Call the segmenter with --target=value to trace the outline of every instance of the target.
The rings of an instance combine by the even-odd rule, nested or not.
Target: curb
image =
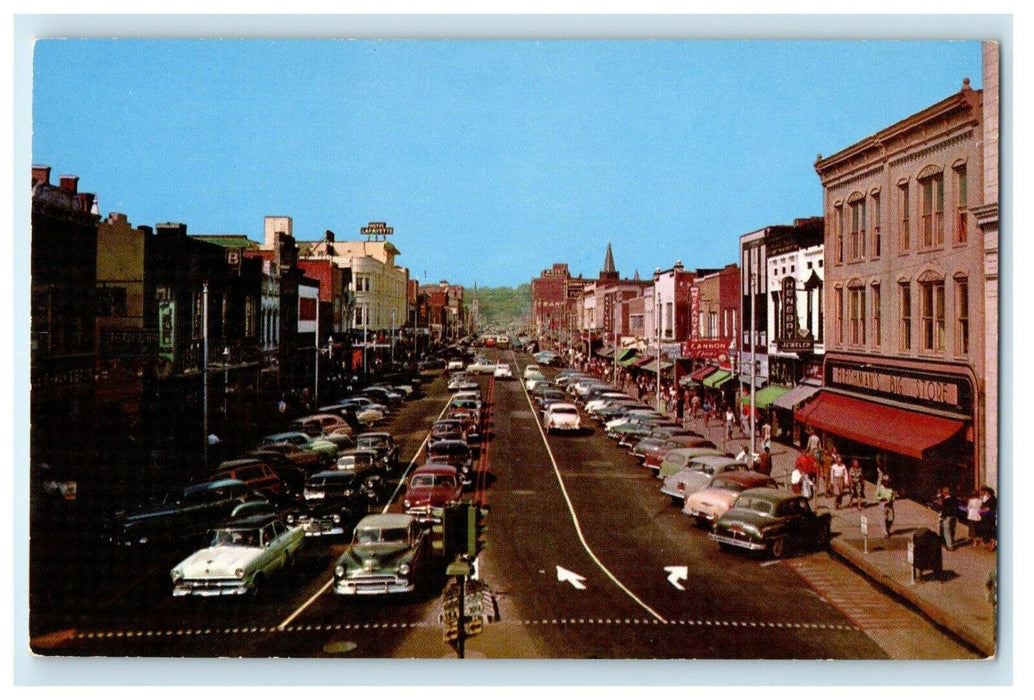
[[[830,549],[855,569],[873,581],[914,605],[923,615],[936,624],[948,630],[968,645],[990,658],[994,658],[996,651],[995,639],[989,639],[971,629],[941,608],[927,601],[916,593],[912,587],[902,584],[870,563],[857,549],[833,539],[830,545]]]

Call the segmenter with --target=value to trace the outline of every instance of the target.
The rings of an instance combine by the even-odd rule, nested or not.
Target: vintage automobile
[[[726,458],[730,461],[734,461],[730,456],[716,448],[702,447],[679,447],[668,452],[662,461],[657,467],[653,467],[647,463],[643,464],[649,468],[657,468],[658,472],[658,478],[664,479],[677,473],[690,466],[690,461],[697,457],[712,456]],[[741,468],[745,465],[740,463]]]
[[[392,435],[387,432],[370,432],[357,435],[355,449],[369,449],[375,451],[377,459],[389,470],[393,470],[398,467],[399,447],[395,442]]]
[[[295,420],[290,424],[290,429],[299,432],[303,432],[314,438],[318,438],[327,433],[335,429],[351,429],[347,422],[342,416],[329,413],[322,413],[303,417]]]
[[[355,431],[350,427],[343,429],[335,429],[328,433],[324,434],[322,439],[333,443],[341,450],[348,449],[355,446]]]
[[[465,372],[461,372],[451,376],[447,384],[447,389],[450,391],[473,390],[479,390],[479,386],[475,377]]]
[[[173,596],[221,596],[250,594],[255,597],[262,591],[272,575],[292,565],[304,539],[304,531],[298,527],[288,527],[276,516],[265,515],[229,522],[212,531],[208,546],[195,552],[172,569]]]
[[[431,427],[429,439],[429,444],[442,440],[462,440],[466,441],[467,438],[465,422],[459,419],[443,418],[434,422]]]
[[[553,403],[544,411],[543,420],[543,427],[546,433],[561,432],[580,432],[582,428],[578,408],[572,403]]]
[[[586,412],[592,415],[598,410],[605,406],[637,402],[634,398],[621,392],[610,390],[603,390],[594,398],[587,401],[584,405]]]
[[[671,441],[665,435],[658,435],[652,432],[649,436],[645,437],[629,452],[643,464],[648,457],[654,456],[663,451],[665,454],[672,449],[676,448],[677,444]]]
[[[670,451],[682,448],[712,448],[717,449],[716,445],[712,442],[687,430],[680,430],[672,429],[668,426],[661,426],[651,425],[651,435],[665,440],[667,444],[654,450],[646,456],[643,463],[647,468],[658,469]]]
[[[725,455],[705,455],[690,457],[683,467],[673,474],[664,477],[660,491],[671,497],[674,504],[681,505],[689,495],[707,487],[714,476],[722,473],[734,471],[744,471],[748,468],[741,462]],[[695,450],[699,448],[682,448]]]
[[[542,393],[535,397],[536,402],[541,410],[545,410],[550,405],[556,403],[569,403],[569,399],[563,391],[558,389],[545,389]]]
[[[463,370],[465,365],[463,359],[456,358],[448,361],[445,367],[446,371]]]
[[[751,471],[734,471],[721,472],[713,476],[707,487],[686,496],[682,512],[695,517],[697,523],[702,526],[708,526],[729,510],[740,493],[746,490],[756,488],[777,488],[777,483],[770,476]]]
[[[497,364],[490,359],[483,357],[477,357],[474,362],[467,365],[465,369],[466,372],[474,374],[486,374],[493,373]]]
[[[140,545],[193,542],[214,525],[227,518],[234,517],[244,511],[254,512],[256,507],[265,512],[273,512],[274,508],[266,498],[248,488],[242,481],[224,479],[192,485],[180,490],[170,491],[150,506],[132,511],[117,513],[111,538],[114,543],[125,545]]]
[[[713,531],[709,535],[723,551],[733,547],[746,549],[755,552],[767,552],[773,559],[780,559],[791,548],[807,546],[822,548],[827,547],[830,537],[831,513],[815,514],[807,498],[785,490],[769,488],[748,489],[739,495],[731,508],[716,521]]]
[[[383,473],[387,471],[384,463],[379,460],[376,451],[371,449],[359,448],[354,448],[343,451],[337,459],[334,468],[339,471],[365,472],[372,471]]]
[[[369,427],[381,421],[388,413],[388,407],[374,401],[370,397],[361,396],[346,399],[341,402],[342,411],[352,411],[361,427]]]
[[[247,457],[239,459],[223,461],[211,476],[211,480],[229,479],[242,481],[252,490],[257,492],[274,501],[279,498],[283,490],[283,485],[281,480],[269,463],[262,459],[255,457]]]
[[[300,497],[307,475],[306,470],[298,466],[288,457],[280,452],[269,450],[253,450],[243,456],[259,459],[269,465],[279,478],[282,486],[279,500],[283,502]]]
[[[320,455],[300,448],[293,444],[285,442],[278,443],[264,443],[259,445],[255,452],[267,453],[275,452],[287,459],[295,466],[308,472],[318,469],[326,462]]]
[[[366,387],[359,392],[358,396],[368,398],[376,404],[384,405],[390,410],[396,409],[405,401],[405,395],[393,388],[375,385]]]
[[[494,379],[513,379],[514,377],[513,373],[509,364],[501,363],[495,365],[493,372]]]
[[[462,440],[440,440],[433,443],[429,443],[427,447],[427,461],[448,464],[456,468],[464,486],[470,485],[473,481],[473,473],[474,469],[473,454],[467,442]]]
[[[371,505],[379,501],[384,486],[381,476],[371,472],[325,471],[314,474],[307,480],[303,493],[303,507],[288,512],[284,517],[288,525],[298,525],[303,528],[305,535],[310,537],[347,535],[357,520],[366,515]]]
[[[324,463],[329,463],[335,459],[338,453],[338,448],[334,443],[318,438],[314,438],[300,431],[290,431],[286,432],[268,435],[263,438],[263,443],[276,443],[285,442],[318,455]]]
[[[533,374],[541,374],[541,369],[539,365],[535,364],[530,364],[525,367],[523,374],[523,379],[526,380]]]
[[[481,410],[483,403],[480,392],[480,390],[464,390],[462,391],[458,391],[454,393],[450,401],[463,400],[467,400],[474,401],[478,409]]]
[[[537,384],[550,381],[542,373],[533,373],[529,376],[527,374],[524,382],[528,392],[533,392]]]
[[[362,519],[355,528],[351,544],[336,562],[334,569],[334,592],[341,595],[376,595],[413,593],[429,580],[429,561],[430,557],[429,530],[422,526],[412,515],[392,513],[369,515]]]
[[[438,521],[432,514],[433,509],[441,508],[448,504],[461,501],[463,487],[456,468],[443,463],[430,462],[415,469],[409,479],[403,501],[405,512],[415,517],[422,523]]]

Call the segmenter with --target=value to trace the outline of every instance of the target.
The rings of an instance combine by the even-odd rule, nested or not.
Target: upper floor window
[[[898,232],[898,246],[899,252],[907,252],[911,249],[910,215],[910,188],[909,183],[906,181],[899,184],[898,189],[898,217],[899,221]]]
[[[899,349],[905,351],[911,350],[912,346],[912,311],[911,286],[909,282],[899,282]]]
[[[955,348],[956,353],[960,355],[968,355],[970,334],[969,311],[968,277],[956,277],[955,282],[955,313],[956,317]]]
[[[882,244],[881,237],[881,217],[880,194],[877,192],[872,194],[873,219],[872,228],[872,258],[879,258],[881,255],[881,248]]]
[[[921,243],[923,248],[940,247],[944,242],[944,188],[943,173],[937,172],[919,180],[921,208]]]
[[[872,342],[874,347],[878,349],[881,345],[882,341],[881,330],[881,285],[874,282],[871,287],[872,321]]]
[[[849,256],[850,261],[856,261],[864,259],[866,245],[865,241],[866,231],[866,204],[864,195],[858,194],[849,201],[850,215]]]
[[[850,343],[853,345],[864,345],[866,342],[866,310],[865,287],[860,285],[849,288],[850,337]]]
[[[835,262],[839,264],[843,263],[844,257],[843,237],[844,235],[844,212],[842,203],[835,206],[835,252]]]
[[[955,243],[960,244],[965,244],[968,240],[968,187],[966,165],[963,163],[954,167],[955,179],[956,213],[955,220]]]
[[[945,335],[945,286],[943,280],[920,282],[921,330],[922,350],[934,352],[943,352],[945,345],[944,341]]]
[[[838,344],[843,344],[843,317],[844,299],[843,288],[835,287],[834,308],[834,331],[836,340]]]

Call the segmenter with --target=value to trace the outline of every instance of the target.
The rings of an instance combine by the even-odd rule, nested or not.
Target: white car
[[[304,530],[300,527],[287,527],[277,516],[261,515],[240,520],[215,529],[211,533],[209,546],[197,551],[172,569],[173,596],[196,596],[257,595],[275,572],[289,568],[304,540]]]
[[[615,400],[632,402],[636,400],[621,392],[605,392],[597,398],[585,403],[585,409],[588,413],[592,413],[606,405],[611,405],[611,400]]]
[[[466,372],[474,374],[485,374],[492,373],[496,367],[496,363],[484,358],[478,358],[472,363],[466,366]]]
[[[463,370],[465,365],[462,359],[452,359],[447,363],[446,367],[446,371]]]
[[[576,406],[569,403],[555,403],[549,405],[544,412],[544,428],[547,433],[551,433],[554,431],[573,432],[577,432],[581,430],[580,416]]]
[[[539,365],[534,364],[530,364],[525,367],[523,374],[523,377],[526,381],[532,374],[541,374],[541,369]]]
[[[501,379],[513,379],[513,374],[509,364],[497,364],[493,372],[494,378]]]
[[[534,374],[525,379],[525,386],[529,392],[533,392],[536,385],[540,383],[549,381],[544,375],[540,374]]]

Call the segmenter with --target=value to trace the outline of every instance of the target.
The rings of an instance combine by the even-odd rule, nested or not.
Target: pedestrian
[[[741,450],[737,455],[735,459],[741,462],[748,467],[752,466],[752,461],[750,453],[747,444],[744,444]]]
[[[694,420],[698,417],[698,415],[701,405],[700,401],[700,397],[694,392],[691,399],[691,406],[692,416]]]
[[[771,475],[772,469],[772,459],[770,449],[770,447],[766,445],[763,449],[763,451],[760,457],[757,469],[758,472],[765,475]]]
[[[809,436],[806,448],[814,457],[820,448],[820,439],[813,429],[809,429]]]
[[[843,496],[847,488],[848,470],[841,457],[837,455],[835,460],[830,467],[829,477],[828,481],[835,504],[835,509],[840,509]]]
[[[842,458],[838,455],[834,446],[830,443],[830,449],[821,451],[821,455],[817,460],[817,465],[819,469],[821,480],[825,487],[825,496],[830,497],[833,495],[830,480],[831,466],[838,460],[842,462]]]
[[[881,474],[876,489],[876,499],[883,505],[883,509],[885,532],[888,538],[892,533],[892,527],[894,520],[894,502],[896,495],[890,483],[890,477],[886,474]]]
[[[802,450],[795,462],[794,471],[799,474],[798,479],[798,489],[794,493],[801,493],[800,488],[800,482],[804,476],[808,476],[814,472],[814,457],[806,450]],[[791,479],[791,487],[794,482]]]
[[[986,546],[989,551],[994,551],[996,548],[996,534],[997,500],[991,488],[987,486],[983,486],[980,491],[981,504],[981,508],[980,512],[981,518],[977,526],[978,535],[982,543]]]
[[[980,491],[973,491],[967,499],[966,508],[966,513],[967,525],[970,535],[975,545],[983,546],[984,542],[981,536],[980,526],[982,502]]]
[[[676,419],[678,423],[684,425],[685,415],[685,407],[682,395],[677,395],[675,399],[675,407]]]
[[[791,491],[795,494],[800,495],[802,492],[802,482],[804,477],[800,468],[796,464],[792,472],[791,471],[790,484]]]
[[[771,418],[770,414],[765,417],[763,425],[761,427],[762,445],[770,447],[772,434]]]
[[[960,510],[959,500],[953,496],[949,486],[943,486],[938,493],[937,504],[939,508],[939,529],[945,548],[949,551],[953,551],[954,547],[955,535],[957,521]]]
[[[863,472],[858,459],[852,459],[850,465],[848,472],[848,478],[851,489],[851,498],[849,506],[856,505],[858,510],[863,509],[865,498],[865,484]]]
[[[726,407],[725,419],[726,435],[727,439],[732,439],[733,428],[735,417],[731,406]]]

